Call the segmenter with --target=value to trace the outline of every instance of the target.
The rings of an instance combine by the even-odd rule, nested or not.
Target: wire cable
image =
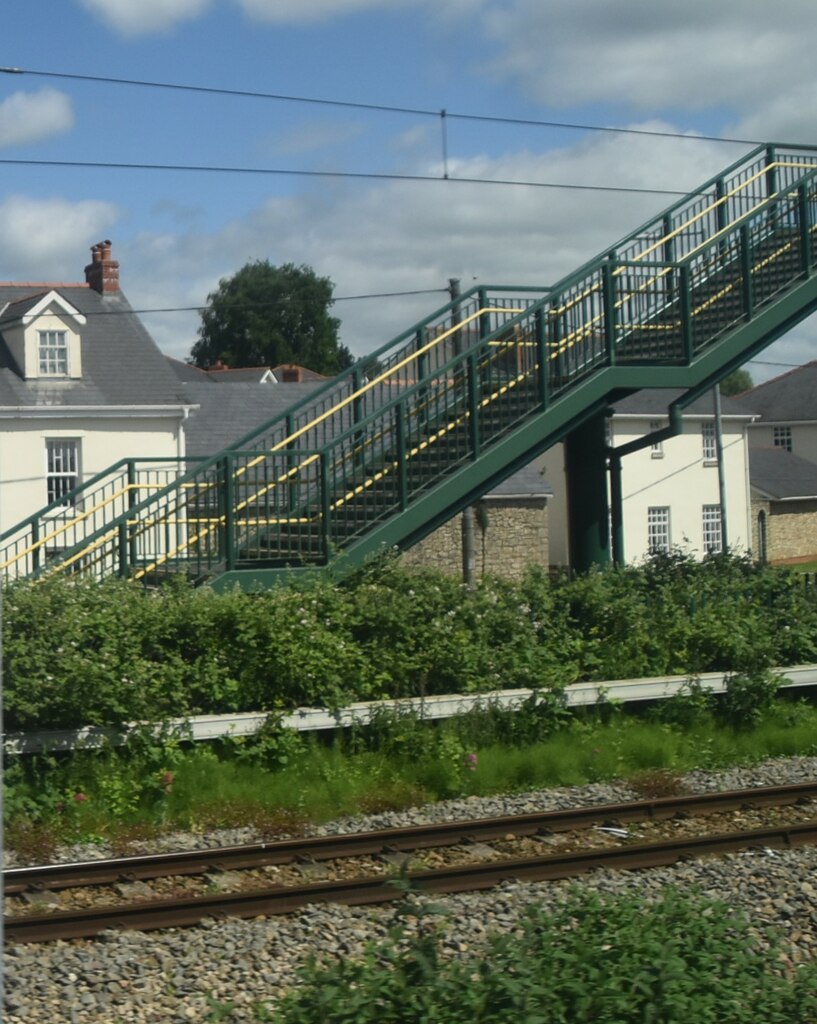
[[[754,146],[761,145],[763,141],[729,137],[582,123],[454,112],[444,109],[431,109],[303,96],[187,84],[39,70],[24,68],[0,66],[0,73],[41,77],[216,95],[328,106],[377,112],[441,118],[449,118],[465,121],[478,121],[512,125],[626,134]]]
[[[162,171],[280,176],[293,176],[317,178],[336,178],[364,180],[386,180],[399,181],[511,186],[534,188],[560,189],[614,193],[647,194],[681,197],[688,195],[689,190],[622,186],[600,185],[470,177],[453,177],[449,174],[441,175],[428,175],[386,172],[366,172],[336,171],[278,168],[256,168],[226,165],[164,164],[129,162],[62,160],[43,160],[23,158],[0,158],[0,166],[57,167],[87,169]]]
[[[151,308],[89,311],[82,314],[87,317],[126,316],[135,314],[140,315],[174,313],[202,312],[210,308],[208,304],[192,306],[164,307]],[[361,294],[357,295],[338,296],[332,297],[332,303],[339,302],[428,295],[437,294],[448,294],[448,288],[437,288]],[[276,303],[271,302],[244,303],[229,308],[233,309],[260,309],[267,308]]]

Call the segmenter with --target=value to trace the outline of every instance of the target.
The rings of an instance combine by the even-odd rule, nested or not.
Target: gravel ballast
[[[6,1024],[86,1024],[206,1021],[211,1000],[236,1003],[230,1021],[253,1021],[253,1003],[268,1003],[291,985],[306,956],[349,957],[361,951],[366,942],[382,940],[394,920],[395,907],[354,908],[320,905],[286,917],[212,921],[193,928],[146,933],[108,932],[96,939],[7,948],[5,958]],[[433,897],[447,911],[434,919],[443,930],[445,949],[453,955],[475,948],[488,933],[514,930],[520,914],[534,901],[551,907],[576,885],[605,892],[627,892],[648,900],[659,897],[668,885],[694,889],[747,911],[757,927],[776,926],[789,937],[792,962],[811,960],[817,952],[817,848],[788,851],[756,851],[640,872],[595,871],[577,881],[528,884],[509,882],[489,892]],[[470,799],[334,822],[319,829],[324,834],[554,809],[640,798],[624,784],[597,784],[498,797]],[[817,778],[817,758],[792,758],[716,773],[691,773],[682,780],[691,793],[800,782]],[[256,838],[250,830],[231,830],[214,835],[173,836],[160,847],[187,848],[250,842]],[[64,850],[64,859],[85,859],[90,849]],[[110,852],[93,848],[98,857]]]

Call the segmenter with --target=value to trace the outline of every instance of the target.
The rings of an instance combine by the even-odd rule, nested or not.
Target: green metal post
[[[233,456],[229,453],[224,456],[223,467],[224,519],[224,544],[223,549],[227,570],[234,570],[236,563],[235,540],[235,497],[233,463]]]
[[[748,226],[744,224],[740,229],[740,251],[743,291],[743,298],[744,312],[748,320],[752,318],[754,306],[752,272],[751,243]]]
[[[673,227],[671,215],[666,215],[663,219],[663,232],[665,240],[663,244],[663,258],[666,263],[675,263],[675,237],[673,233]],[[667,298],[669,302],[673,301],[676,286],[675,275],[675,271],[671,269],[667,275]]]
[[[128,557],[128,528],[126,522],[121,522],[118,527],[118,575],[122,578],[127,578],[129,574]]]
[[[329,454],[325,451],[320,454],[319,471],[320,502],[321,514],[322,542],[324,557],[327,563],[331,560],[332,546],[330,528],[331,506],[331,495],[329,483],[329,469],[328,462]]]
[[[770,197],[778,191],[778,171],[775,165],[777,160],[776,146],[768,146],[766,149],[766,159],[768,168],[766,173],[767,193],[767,197]]]
[[[352,382],[353,392],[357,396],[353,398],[352,404],[353,422],[358,423],[363,417],[363,400],[358,394],[363,383],[363,377],[361,371],[356,368],[352,374]],[[363,435],[362,431],[354,434],[353,443],[354,456],[353,465],[359,465],[362,463],[364,454]]]
[[[680,266],[680,303],[681,325],[684,354],[687,365],[691,365],[694,357],[694,340],[692,326],[692,311],[690,281],[690,271],[687,263]]]
[[[428,391],[427,387],[420,387],[417,394],[418,412],[418,422],[424,425],[428,420],[428,412],[427,401]],[[416,366],[416,372],[418,381],[423,381],[426,379],[428,372],[427,366],[428,362],[426,353],[423,353],[417,357]],[[427,341],[427,333],[425,327],[420,327],[417,332],[417,338],[416,343],[418,351],[426,345]]]
[[[726,190],[725,184],[723,179],[719,178],[716,183],[716,198],[718,202],[716,209],[716,221],[718,232],[727,227],[729,222],[728,209],[728,200],[725,200]]]
[[[609,460],[611,512],[612,546],[613,563],[618,567],[623,567],[625,556],[624,548],[623,515],[622,470],[622,459],[611,451]]]
[[[610,560],[609,512],[608,505],[606,467],[607,450],[605,438],[605,412],[598,412],[576,428],[567,437],[565,443],[565,460],[567,477],[570,559],[571,568],[582,573],[595,565],[608,565]]]
[[[808,199],[808,188],[805,184],[801,184],[798,189],[798,213],[800,244],[801,266],[806,275],[810,274],[813,264],[813,257],[810,216],[810,207]]]
[[[127,465],[128,501],[128,510],[132,509],[139,501],[139,497],[136,488],[136,469],[134,460],[128,460]],[[137,564],[138,553],[137,538],[134,531],[128,531],[131,535],[130,540],[129,560],[131,565]]]
[[[491,333],[490,314],[484,313],[479,317],[479,328],[480,338],[484,339]],[[486,308],[488,304],[487,289],[480,287],[478,290],[478,300],[480,309]]]
[[[547,409],[549,398],[547,332],[547,324],[543,304],[538,304],[535,313],[535,334],[537,370],[537,394],[539,402],[543,411]]]
[[[395,408],[395,432],[398,466],[398,498],[400,510],[405,511],[408,506],[408,479],[406,451],[406,406],[405,401],[400,401]]]
[[[288,496],[288,509],[290,513],[295,512],[298,506],[298,497],[299,487],[296,475],[293,474],[288,476],[287,492]],[[287,437],[291,437],[295,429],[293,414],[287,413],[285,421],[285,428]],[[290,474],[297,464],[297,456],[292,454],[288,454],[287,459],[287,469]]]
[[[476,461],[479,457],[480,451],[479,408],[480,389],[478,368],[475,355],[471,352],[467,359],[468,394],[467,396],[469,416],[469,436],[471,451],[471,460]]]
[[[563,357],[559,349],[561,338],[561,316],[558,311],[558,302],[553,304],[549,311],[550,337],[550,345],[552,352],[547,360],[549,364],[552,358],[555,362],[554,374],[560,387],[561,382]],[[549,380],[552,376],[548,373]]]
[[[39,524],[36,520],[32,522],[31,535],[31,541],[33,546],[32,557],[32,572],[36,574],[40,568],[41,564],[41,558],[42,550],[38,542],[40,538],[39,529]]]
[[[615,281],[612,262],[609,258],[602,266],[602,278],[605,344],[608,366],[615,366],[616,327]]]
[[[723,231],[728,225],[729,221],[728,200],[725,199],[727,192],[723,178],[719,178],[716,183],[716,196],[719,202],[716,208],[716,222],[718,232]],[[727,238],[722,238],[718,246],[719,255],[721,260],[728,259],[729,244]]]

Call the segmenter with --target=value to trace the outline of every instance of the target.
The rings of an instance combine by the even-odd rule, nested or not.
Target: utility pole
[[[473,506],[469,505],[462,510],[461,521],[462,572],[464,585],[471,590],[475,584],[476,566],[475,519]],[[458,300],[460,296],[460,279],[450,277],[448,289],[452,305],[452,327],[460,322],[461,316]],[[454,334],[454,349],[456,355],[462,351],[461,339],[458,330]]]

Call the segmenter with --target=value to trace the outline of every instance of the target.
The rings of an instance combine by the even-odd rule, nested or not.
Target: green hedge
[[[174,585],[153,593],[121,580],[97,583],[63,580],[8,585],[3,593],[5,710],[7,731],[117,724],[191,714],[288,709],[301,705],[341,706],[352,701],[520,687],[559,688],[572,682],[718,670],[741,672],[817,660],[817,598],[792,571],[760,567],[736,557],[714,557],[699,563],[675,553],[655,558],[639,568],[599,571],[570,581],[533,570],[518,585],[488,578],[471,592],[456,580],[437,573],[401,570],[393,561],[370,568],[340,585],[325,581],[249,595],[237,591],[224,595]]]

